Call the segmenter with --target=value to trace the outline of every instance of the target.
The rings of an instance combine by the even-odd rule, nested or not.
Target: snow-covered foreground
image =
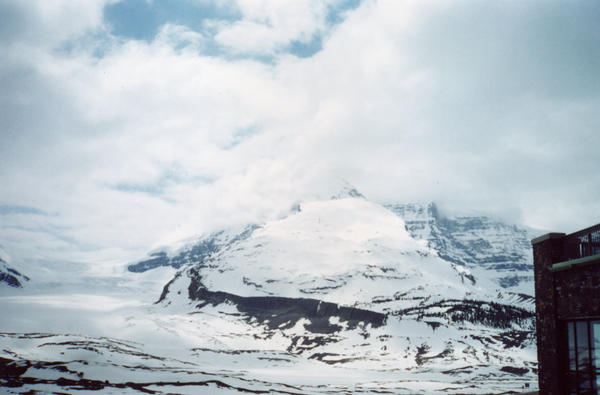
[[[427,241],[411,237],[402,219],[384,207],[356,197],[306,203],[285,218],[229,234],[221,233],[145,261],[138,272],[119,270],[108,273],[87,266],[53,262],[40,266],[24,289],[0,288],[0,385],[3,391],[18,393],[30,391],[101,393],[218,393],[223,392],[315,394],[323,393],[500,393],[536,389],[536,359],[533,334],[532,298],[523,292],[520,283],[511,288],[499,288],[497,270],[488,275],[486,269],[443,260]],[[157,260],[161,265],[148,270]]]
[[[526,384],[534,385],[531,375],[519,376],[511,373],[499,374],[495,365],[465,366],[456,373],[449,365],[447,372],[431,368],[406,370],[399,364],[371,361],[350,365],[333,365],[285,351],[285,342],[270,341],[271,348],[264,348],[265,341],[252,341],[256,329],[222,317],[225,313],[218,310],[191,315],[168,314],[151,304],[126,298],[80,294],[56,296],[38,295],[0,298],[0,313],[3,318],[0,340],[0,363],[14,361],[15,368],[3,367],[4,392],[21,393],[31,390],[50,393],[56,392],[151,393],[221,393],[249,392],[294,393],[301,394],[343,392],[380,393],[387,390],[393,393],[469,393],[518,391]],[[19,366],[29,368],[22,376],[12,373]],[[417,330],[428,331],[425,325]],[[397,323],[397,331],[404,329]]]

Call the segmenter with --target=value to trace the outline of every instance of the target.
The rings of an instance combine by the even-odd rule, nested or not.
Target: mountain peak
[[[337,193],[331,196],[332,200],[336,199],[353,198],[359,198],[366,199],[364,195],[360,193],[357,189],[346,180],[342,179],[342,184]]]

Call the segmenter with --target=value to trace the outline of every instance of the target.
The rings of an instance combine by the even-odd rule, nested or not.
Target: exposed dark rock
[[[503,366],[500,370],[504,372],[505,372],[521,376],[524,375],[529,372],[529,369],[528,368],[524,368],[509,366]]]
[[[290,345],[287,349],[288,352],[293,353],[301,354],[306,351],[311,350],[324,345],[337,342],[336,338],[332,336],[294,336]]]
[[[419,366],[423,365],[426,359],[424,356],[430,351],[430,347],[428,344],[424,343],[419,346],[417,346],[417,352],[415,358],[415,363]]]
[[[169,292],[169,290],[171,286],[177,279],[181,277],[182,273],[180,272],[179,272],[175,274],[175,275],[163,288],[163,289],[159,298],[159,299],[154,303],[157,304],[161,302],[165,299]]]
[[[196,270],[190,268],[189,273],[191,281],[188,290],[190,299],[201,302],[196,307],[201,308],[208,304],[215,306],[227,302],[236,305],[237,309],[244,314],[249,321],[254,320],[262,324],[267,325],[269,329],[285,329],[293,327],[299,320],[304,318],[309,320],[311,324],[305,325],[306,329],[313,333],[331,334],[343,329],[340,325],[330,323],[330,318],[337,317],[350,329],[354,329],[360,324],[379,327],[385,324],[387,315],[380,313],[351,307],[341,306],[333,303],[321,301],[316,299],[267,296],[261,297],[244,297],[224,292],[207,290],[201,282],[201,277]]]
[[[2,272],[0,272],[0,282],[3,282],[12,287],[17,288],[22,288],[22,285],[20,281],[13,275],[8,273]]]
[[[423,321],[435,331],[435,329],[436,329],[442,325],[442,323],[434,321]]]
[[[27,371],[31,365],[28,361],[11,359],[0,357],[0,377],[5,378],[10,378],[19,377]]]
[[[333,359],[330,357],[340,357],[340,355],[339,354],[329,353],[316,353],[311,355],[308,359],[316,359],[322,362],[329,364],[340,364],[350,362],[357,360],[357,358],[339,358]]]
[[[132,265],[127,266],[130,272],[143,272],[157,267],[164,266],[171,266],[171,262],[166,253],[164,252],[159,252],[150,254],[151,259],[144,260]],[[178,268],[180,265],[175,264],[174,267]]]
[[[514,347],[523,348],[529,343],[535,341],[534,335],[534,331],[513,330],[507,331],[491,337],[503,343],[505,348],[512,348]]]

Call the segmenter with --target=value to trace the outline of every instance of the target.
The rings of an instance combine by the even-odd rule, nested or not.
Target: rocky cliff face
[[[441,258],[468,268],[473,271],[484,269],[501,288],[518,289],[522,292],[532,295],[533,291],[533,274],[532,251],[530,241],[533,235],[529,233],[526,229],[496,221],[484,216],[471,216],[449,217],[441,216],[434,202],[426,205],[422,204],[387,204],[386,207],[404,219],[408,230],[413,237],[426,240],[429,246],[437,252]]]

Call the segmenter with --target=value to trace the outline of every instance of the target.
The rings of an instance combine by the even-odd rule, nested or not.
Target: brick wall
[[[564,234],[548,234],[533,241],[535,290],[536,296],[536,320],[538,363],[538,371],[540,394],[557,395],[561,394],[559,383],[558,348],[558,340],[553,273],[549,270],[552,264],[562,261],[564,254]]]
[[[576,317],[595,316],[600,316],[600,271],[597,264],[588,266],[576,267],[567,270],[556,272],[554,274],[556,302],[556,315],[559,320]]]

